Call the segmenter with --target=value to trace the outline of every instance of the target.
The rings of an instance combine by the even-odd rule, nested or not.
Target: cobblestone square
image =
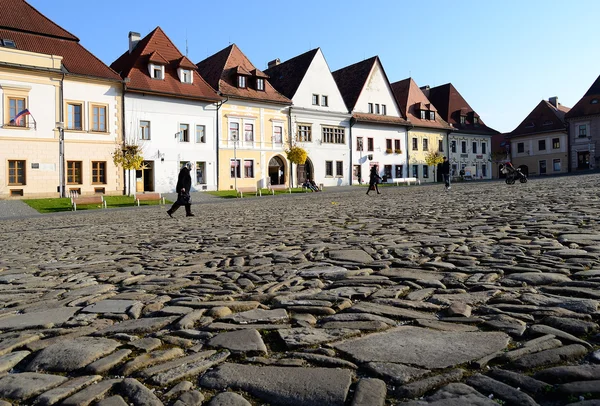
[[[0,404],[120,405],[386,405],[498,405],[597,405],[600,400],[600,336],[598,332],[600,289],[600,174],[531,179],[527,184],[507,185],[500,181],[455,183],[449,192],[441,185],[382,188],[382,195],[365,195],[366,187],[332,188],[325,192],[238,199],[214,199],[192,206],[196,217],[167,216],[165,207],[103,210],[0,220],[0,400]]]

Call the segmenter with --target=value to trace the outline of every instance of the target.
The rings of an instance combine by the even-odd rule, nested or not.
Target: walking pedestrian
[[[191,162],[187,162],[181,169],[179,173],[178,180],[176,187],[176,191],[178,194],[177,200],[173,204],[171,208],[166,213],[171,217],[177,211],[180,206],[185,206],[186,216],[188,217],[192,217],[195,215],[191,213],[191,197],[190,193],[191,185],[191,177],[190,173],[192,166]]]
[[[447,157],[443,157],[443,162],[441,167],[443,179],[444,179],[445,185],[446,190],[447,190],[451,189],[450,180],[450,163]]]
[[[369,185],[368,189],[366,193],[368,195],[370,190],[372,189],[376,190],[377,194],[381,194],[379,191],[378,187],[378,183],[381,178],[378,174],[377,171],[377,166],[372,166],[370,171],[369,178]]]

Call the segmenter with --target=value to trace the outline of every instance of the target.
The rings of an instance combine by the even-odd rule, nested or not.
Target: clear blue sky
[[[28,0],[36,9],[81,39],[81,44],[108,65],[128,48],[128,31],[136,31],[144,36],[159,25],[184,54],[188,38],[189,58],[196,63],[235,42],[258,69],[265,69],[267,62],[278,57],[283,61],[320,46],[332,71],[376,55],[380,57],[391,83],[412,76],[419,86],[434,86],[451,82],[488,125],[502,132],[512,131],[542,99],[557,96],[561,104],[571,107],[580,99],[600,74],[600,47],[598,24],[600,0],[575,0],[568,2],[558,0],[452,1],[432,0],[425,2],[406,0],[306,0],[299,2],[206,1],[110,0],[97,1],[65,0]]]

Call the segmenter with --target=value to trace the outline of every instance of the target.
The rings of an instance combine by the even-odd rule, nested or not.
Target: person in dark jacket
[[[171,207],[167,212],[170,217],[174,217],[171,215],[176,212],[180,206],[185,205],[186,217],[195,216],[191,212],[191,199],[190,195],[191,185],[191,177],[190,173],[192,166],[191,162],[187,162],[181,169],[179,173],[178,180],[176,187],[176,192],[178,193],[178,197]]]
[[[451,188],[450,183],[450,163],[447,157],[443,157],[443,162],[441,167],[443,179],[444,179],[445,185],[446,190],[449,190]]]
[[[366,194],[368,195],[370,190],[372,189],[376,190],[377,194],[381,194],[379,190],[377,185],[379,180],[382,178],[378,175],[377,170],[377,166],[372,166],[370,171],[369,178],[369,186]]]

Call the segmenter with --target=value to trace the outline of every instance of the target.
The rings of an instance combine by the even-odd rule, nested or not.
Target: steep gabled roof
[[[600,75],[586,93],[575,105],[566,115],[566,119],[570,119],[578,117],[596,115],[600,114]]]
[[[272,86],[264,73],[255,67],[236,45],[233,44],[198,63],[197,67],[201,75],[216,89],[223,95],[234,98],[263,102],[281,104],[287,105],[292,104],[291,100],[280,93]],[[246,89],[237,87],[237,76],[240,74],[250,76]],[[258,77],[265,80],[264,90],[257,90],[255,82]]]
[[[37,34],[45,36],[64,39],[79,42],[78,38],[53,22],[42,14],[36,9],[23,0],[0,0],[0,28],[22,32]]]
[[[414,126],[449,130],[453,129],[438,113],[435,107],[425,95],[412,78],[407,79],[390,84],[397,103],[403,115]],[[435,111],[435,120],[421,119],[420,110]]]
[[[267,69],[265,73],[269,75],[271,84],[281,93],[290,99],[293,98],[319,49],[320,48],[316,48],[286,61],[280,64]]]
[[[64,70],[72,74],[89,76],[103,79],[120,80],[119,76],[101,61],[79,44],[79,39],[47,18],[23,0],[0,0],[0,38],[14,41],[18,50],[36,53],[61,56]]]
[[[428,90],[427,95],[428,99],[434,104],[442,118],[456,129],[462,132],[480,134],[488,134],[493,135],[499,132],[489,127],[481,120],[479,116],[471,107],[451,83],[447,84],[435,87]],[[466,115],[466,120],[464,124],[461,124],[460,115]],[[473,117],[479,118],[477,123],[473,122]]]
[[[167,96],[189,98],[212,102],[223,100],[213,88],[208,85],[195,69],[195,65],[180,52],[159,26],[145,37],[139,41],[130,54],[128,49],[110,66],[119,73],[123,79],[129,79],[127,90],[153,93]],[[149,62],[165,65],[165,74],[164,79],[155,79],[151,77],[148,67]],[[177,72],[180,67],[189,68],[193,75],[193,83],[182,83]]]
[[[565,113],[567,113],[570,109],[559,104],[557,107],[547,101],[542,100],[517,127],[511,132],[507,134],[507,137],[512,138],[525,135],[530,135],[538,133],[554,132],[559,131],[566,131]]]
[[[364,86],[372,70],[374,65],[379,59],[376,55],[368,59],[348,66],[332,72],[332,74],[349,111],[353,111]]]

